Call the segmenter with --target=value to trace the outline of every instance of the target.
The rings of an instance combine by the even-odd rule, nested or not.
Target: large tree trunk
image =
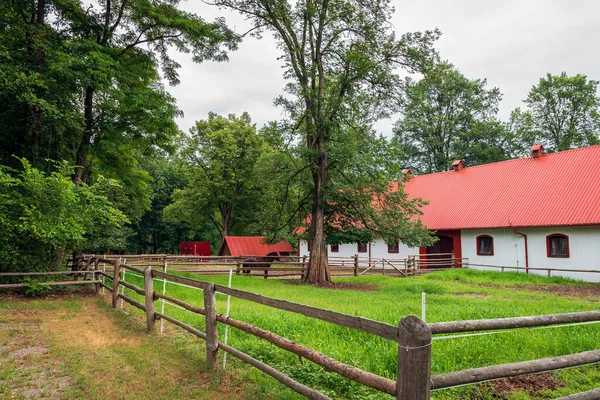
[[[40,43],[44,37],[43,31],[45,22],[46,0],[38,0],[35,12],[35,22],[31,28],[34,38],[31,38],[31,33],[28,34],[28,41],[26,53],[31,55],[36,66],[36,71],[40,74],[44,74],[45,58],[44,48]],[[32,132],[33,158],[36,163],[39,161],[39,155],[41,138],[44,121],[43,122],[42,110],[39,102],[33,106],[32,112],[34,124]],[[36,95],[38,100],[43,97],[43,92],[41,88],[36,87]]]
[[[312,211],[311,230],[311,249],[307,272],[304,277],[303,282],[317,285],[331,282],[331,277],[329,272],[327,248],[325,242],[325,202],[323,194],[328,175],[328,158],[327,151],[324,147],[321,139],[319,139],[319,154],[317,162],[317,169],[313,172],[314,188],[314,194]]]
[[[78,185],[83,182],[86,182],[88,177],[89,171],[86,170],[87,157],[93,133],[93,105],[94,87],[88,86],[86,90],[84,104],[85,128],[77,151],[76,160],[76,167],[73,182]]]
[[[221,217],[222,233],[221,231],[222,237],[222,241],[223,241],[225,237],[230,235],[232,209],[232,206],[230,205],[226,205],[221,208]]]

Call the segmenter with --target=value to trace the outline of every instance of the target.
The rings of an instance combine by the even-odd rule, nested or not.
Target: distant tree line
[[[89,5],[79,0],[7,0],[0,5],[0,271],[57,268],[73,251],[146,253],[177,252],[179,241],[206,240],[216,249],[225,235],[264,235],[269,240],[298,240],[295,229],[312,244],[309,281],[320,284],[329,281],[326,243],[367,242],[377,237],[421,247],[435,241],[418,219],[424,200],[408,199],[402,188],[402,168],[424,173],[448,170],[453,160],[461,158],[469,166],[523,156],[533,143],[542,143],[550,152],[599,143],[600,122],[597,83],[583,75],[549,74],[532,87],[521,108],[514,110],[509,121],[501,121],[497,114],[502,95],[498,88],[489,88],[485,79],[468,79],[450,63],[440,60],[434,45],[441,33],[437,30],[396,35],[388,23],[393,10],[388,1],[306,0],[273,8],[269,0],[217,0],[216,5],[240,12],[256,25],[253,34],[272,32],[279,43],[288,86],[276,102],[286,117],[257,128],[247,113],[224,116],[211,113],[187,133],[177,129],[176,118],[182,114],[164,84],[179,84],[178,64],[171,56],[173,51],[190,54],[194,61],[224,61],[241,39],[220,18],[210,22],[182,10],[177,0],[104,0]],[[400,114],[391,138],[382,137],[373,128],[376,121]],[[398,76],[400,66],[409,77]]]
[[[449,63],[438,63],[428,69],[420,80],[407,79],[401,118],[395,125],[393,141],[397,149],[400,163],[418,173],[428,173],[448,170],[454,160],[463,159],[466,165],[478,165],[527,155],[531,145],[541,143],[547,151],[551,152],[598,144],[600,131],[599,99],[597,92],[598,81],[590,80],[584,75],[568,76],[564,72],[558,76],[549,74],[532,87],[524,103],[525,109],[518,108],[512,112],[509,121],[500,121],[497,116],[499,104],[502,96],[498,88],[488,89],[486,79],[469,80]]]

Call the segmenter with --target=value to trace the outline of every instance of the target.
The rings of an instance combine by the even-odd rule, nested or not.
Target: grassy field
[[[406,314],[421,315],[421,292],[427,293],[427,322],[535,315],[600,309],[599,286],[587,285],[579,281],[511,273],[484,272],[464,269],[453,270],[406,279],[380,277],[338,278],[339,288],[319,288],[298,285],[292,281],[259,279],[242,276],[233,276],[233,287],[269,296],[395,324]],[[522,329],[490,335],[434,340],[432,367],[433,374],[470,368],[567,354],[600,348],[600,324],[539,329]],[[248,322],[325,353],[335,359],[395,380],[397,364],[397,347],[394,343],[360,332],[249,302],[232,298],[230,316]],[[230,344],[266,362],[296,379],[335,397],[364,399],[389,397],[352,383],[345,379],[242,332],[230,330]],[[436,399],[488,398],[529,399],[542,394],[546,398],[556,398],[567,394],[600,387],[600,367],[593,366],[531,379],[524,383],[502,382],[509,388],[488,384],[434,392]],[[167,284],[167,294],[198,306],[202,305],[202,291]],[[166,304],[168,314],[203,329],[203,318]],[[269,378],[256,374],[257,383],[268,390],[279,390],[280,386]],[[200,277],[201,279],[227,285],[227,277]],[[225,313],[226,299],[222,295],[217,298],[218,312]],[[297,398],[291,392],[282,390],[277,398]],[[157,280],[155,290],[160,291],[163,287]],[[224,334],[224,326],[220,326],[220,339]],[[137,279],[128,275],[128,280]]]
[[[197,399],[269,399],[277,396],[257,387],[249,376],[253,372],[248,368],[236,368],[215,374],[205,372],[205,343],[170,326],[162,337],[146,333],[142,317],[136,312],[128,314],[111,309],[106,300],[97,298],[91,290],[83,291],[79,290],[74,293],[54,293],[49,297],[34,300],[0,294],[0,399]]]

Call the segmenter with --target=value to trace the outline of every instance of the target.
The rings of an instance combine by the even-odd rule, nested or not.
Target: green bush
[[[23,280],[23,283],[25,287],[25,294],[30,297],[38,297],[47,294],[51,291],[51,287],[43,282],[39,282],[28,277]]]
[[[71,169],[64,163],[56,165],[56,170],[48,174],[33,168],[27,160],[20,158],[23,168],[19,171],[0,165],[0,272],[28,271],[43,271],[53,269],[61,265],[66,255],[75,250],[85,248],[86,244],[107,232],[121,227],[127,220],[123,213],[115,207],[109,198],[109,193],[119,184],[115,181],[98,177],[93,185],[75,185],[70,178]]]

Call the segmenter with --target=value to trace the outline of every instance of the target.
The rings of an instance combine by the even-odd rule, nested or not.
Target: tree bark
[[[225,236],[229,236],[231,223],[232,207],[233,206],[227,205],[222,208],[221,214],[222,234],[222,240],[224,240]]]
[[[84,104],[85,128],[77,152],[75,173],[73,178],[73,182],[78,185],[83,182],[86,182],[89,176],[89,171],[86,170],[87,157],[93,133],[93,105],[94,89],[91,85],[86,88]]]
[[[324,146],[322,135],[317,139],[318,156],[316,169],[313,173],[314,191],[311,226],[311,249],[307,272],[304,278],[303,282],[317,285],[331,283],[331,278],[328,266],[328,259],[327,248],[325,242],[325,200],[323,194],[328,175],[328,153]]]
[[[31,28],[33,32],[33,41],[29,33],[28,45],[30,48],[26,52],[32,55],[36,66],[36,71],[40,74],[44,73],[45,59],[45,55],[43,47],[38,42],[44,39],[43,27],[45,23],[46,0],[38,0],[35,12],[35,22]],[[39,154],[42,131],[44,122],[40,103],[38,101],[33,107],[32,111],[34,123],[32,134],[33,154],[34,161],[39,161]],[[42,97],[44,92],[37,86],[36,93],[38,99]]]

